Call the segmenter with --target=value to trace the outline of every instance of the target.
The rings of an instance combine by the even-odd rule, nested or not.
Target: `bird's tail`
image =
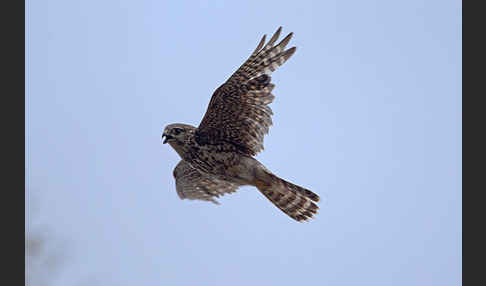
[[[318,195],[309,190],[282,179],[266,170],[265,171],[265,176],[260,177],[256,182],[256,186],[260,192],[266,196],[272,203],[289,216],[295,220],[300,221],[305,221],[317,214],[318,206],[314,203],[319,201],[320,199]]]

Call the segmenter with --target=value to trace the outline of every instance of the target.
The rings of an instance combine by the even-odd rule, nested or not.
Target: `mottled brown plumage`
[[[176,181],[176,189],[178,194],[181,199],[185,199],[185,198],[211,201],[216,204],[220,204],[213,198],[228,193],[235,192],[239,185],[227,181],[219,180],[213,176],[198,171],[185,161],[181,160],[174,170],[173,174]]]
[[[268,106],[273,100],[275,96],[271,93],[275,86],[271,81],[271,73],[292,56],[296,48],[285,49],[293,34],[288,34],[281,42],[275,44],[281,32],[281,26],[266,44],[264,35],[255,50],[244,64],[222,85],[214,93],[198,128],[185,124],[173,124],[166,126],[162,137],[166,137],[163,143],[169,143],[182,158],[174,170],[177,192],[180,198],[205,200],[215,202],[214,197],[233,192],[241,185],[251,185],[257,187],[269,200],[290,217],[298,221],[304,221],[316,214],[319,207],[314,203],[319,201],[319,196],[308,190],[280,178],[269,171],[262,164],[252,157],[263,149],[264,134],[267,134],[272,123],[272,109]]]

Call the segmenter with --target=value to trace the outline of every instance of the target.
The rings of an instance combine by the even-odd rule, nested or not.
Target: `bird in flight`
[[[253,53],[231,77],[214,92],[204,116],[198,127],[180,123],[170,124],[165,127],[162,135],[163,143],[168,143],[182,158],[173,171],[178,195],[182,199],[194,199],[210,201],[217,204],[215,197],[236,191],[238,187],[246,185],[254,186],[277,207],[296,221],[305,221],[317,213],[319,196],[311,191],[287,181],[274,174],[252,156],[263,150],[264,135],[267,134],[272,123],[271,117],[273,113],[269,105],[274,99],[272,92],[275,86],[271,81],[271,74],[294,54],[296,47],[285,49],[293,34],[289,34],[277,44],[275,44],[280,35],[282,27],[279,28],[265,45],[266,34],[260,41]]]

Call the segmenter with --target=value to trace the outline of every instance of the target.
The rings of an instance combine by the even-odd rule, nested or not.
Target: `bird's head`
[[[170,124],[165,127],[164,130],[163,135],[162,133],[163,144],[168,143],[169,143],[172,147],[174,143],[179,144],[183,144],[186,140],[187,136],[190,136],[196,128],[190,125],[177,123],[175,124]]]

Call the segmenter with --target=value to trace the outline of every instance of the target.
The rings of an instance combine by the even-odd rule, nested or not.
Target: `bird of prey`
[[[206,112],[198,127],[178,123],[167,125],[162,134],[163,144],[168,143],[182,158],[173,171],[178,195],[182,199],[194,199],[210,201],[216,203],[215,197],[236,191],[239,186],[249,185],[254,186],[277,207],[296,221],[305,221],[317,213],[319,196],[311,191],[287,181],[274,174],[253,157],[263,149],[263,139],[272,124],[272,109],[268,106],[274,99],[272,92],[275,86],[271,81],[271,74],[294,54],[296,47],[285,49],[293,34],[289,34],[277,44],[275,44],[281,32],[281,26],[265,45],[265,34],[255,50],[237,71],[213,93]]]

